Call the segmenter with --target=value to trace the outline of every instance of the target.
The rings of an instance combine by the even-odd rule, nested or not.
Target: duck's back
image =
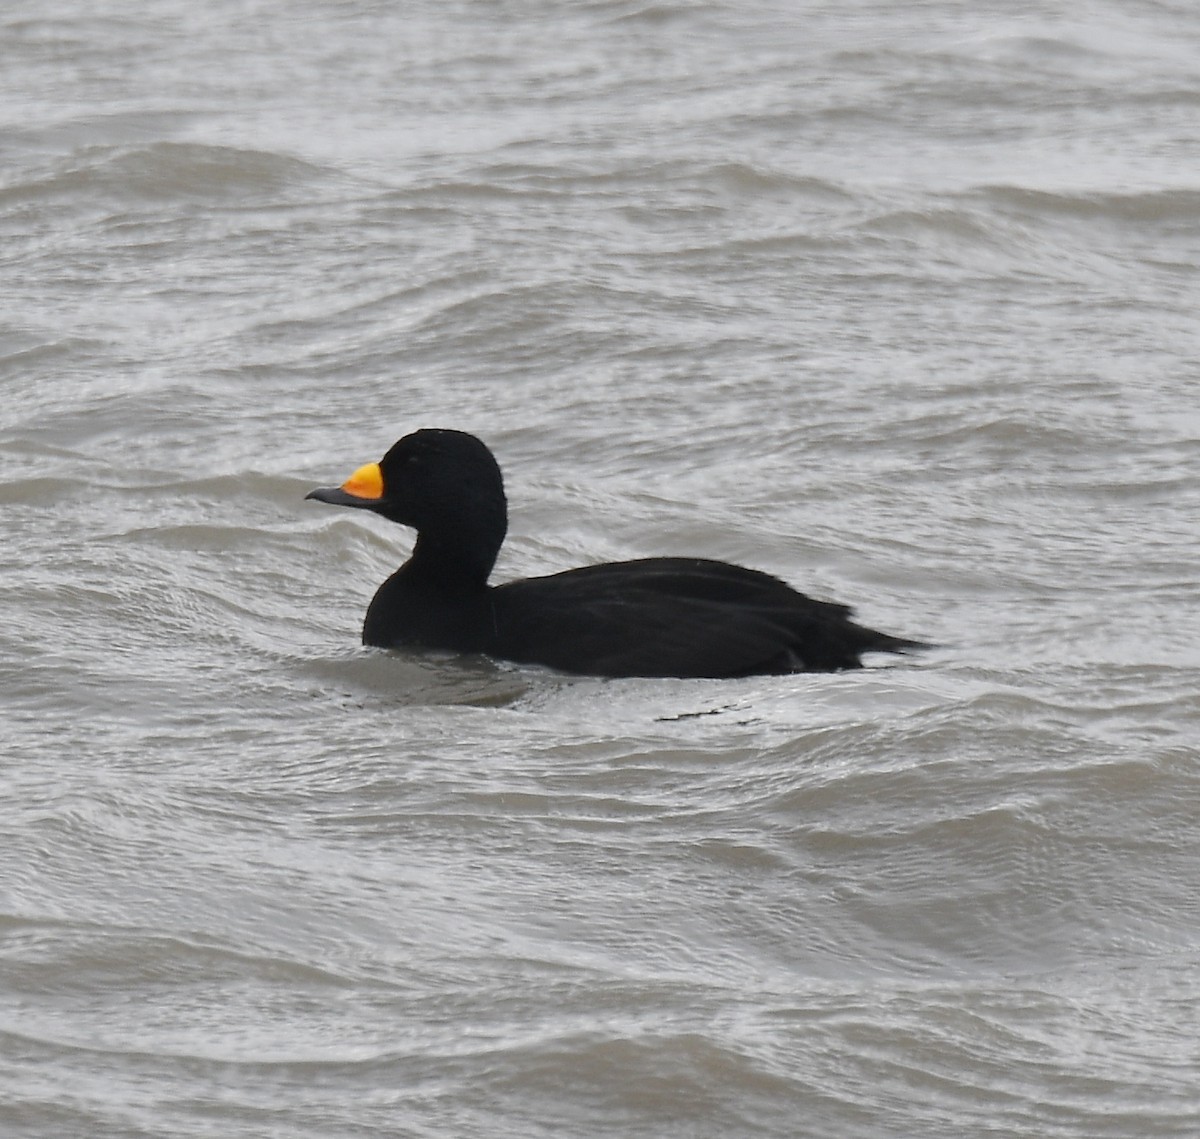
[[[707,559],[655,558],[585,567],[545,577],[522,580],[492,588],[493,633],[488,650],[492,655],[520,662],[541,664],[565,671],[604,676],[725,677],[805,671],[831,671],[861,667],[861,653],[870,650],[895,651],[915,644],[852,623],[848,606],[813,600],[766,573]]]

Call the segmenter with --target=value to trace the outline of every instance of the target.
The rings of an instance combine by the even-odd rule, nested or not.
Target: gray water
[[[1200,341],[1200,8],[1181,0],[973,5],[946,0],[473,2],[53,0],[0,15],[0,518],[0,845],[0,1133],[7,1137],[1084,1137],[1200,1135],[1200,588]],[[696,554],[752,564],[938,650],[852,674],[719,681],[589,680],[483,661],[387,654],[357,644],[371,592],[407,553],[412,535],[379,519],[303,501],[421,425],[467,428],[489,441],[506,472],[513,520],[496,579],[650,554]]]

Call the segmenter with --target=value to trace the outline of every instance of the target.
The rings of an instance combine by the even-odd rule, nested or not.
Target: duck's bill
[[[357,469],[340,487],[317,488],[306,495],[306,499],[312,499],[336,505],[370,508],[377,505],[383,496],[383,475],[380,466],[375,463],[369,463]]]
[[[304,496],[306,500],[310,499],[334,505],[365,508],[371,508],[378,505],[378,499],[368,498],[353,494],[340,487],[321,487],[313,490]]]

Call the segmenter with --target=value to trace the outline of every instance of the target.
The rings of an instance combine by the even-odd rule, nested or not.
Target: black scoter
[[[358,468],[342,486],[315,489],[305,497],[328,503],[366,509],[417,531],[412,555],[377,591],[367,611],[362,636],[364,644],[389,648],[411,647],[473,653],[580,674],[611,677],[731,677],[860,669],[864,651],[900,652],[925,647],[921,642],[880,632],[853,622],[849,606],[812,599],[764,572],[705,558],[663,557],[594,565],[493,586],[487,582],[507,531],[507,505],[500,468],[490,450],[477,437],[454,429],[421,429],[397,441],[380,461]]]

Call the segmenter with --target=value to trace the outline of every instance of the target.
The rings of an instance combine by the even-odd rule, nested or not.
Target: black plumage
[[[501,473],[493,455],[479,439],[461,431],[424,429],[398,440],[379,463],[360,468],[342,487],[314,489],[307,497],[330,503],[367,509],[418,531],[411,558],[383,583],[369,606],[363,628],[363,643],[391,648],[409,646],[474,653],[576,673],[601,676],[728,677],[859,668],[864,651],[898,652],[924,647],[920,642],[885,634],[854,623],[848,606],[812,599],[765,573],[712,559],[669,557],[594,565],[490,587],[487,581],[507,531],[507,508]]]

